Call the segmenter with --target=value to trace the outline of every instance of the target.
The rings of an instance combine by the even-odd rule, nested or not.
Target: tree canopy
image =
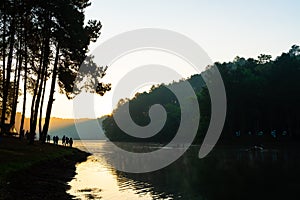
[[[270,55],[260,54],[257,59],[236,57],[232,62],[214,63],[221,73],[225,86],[227,98],[227,112],[226,121],[220,141],[231,141],[237,138],[248,142],[277,141],[284,138],[298,139],[300,135],[299,117],[300,107],[299,103],[300,99],[300,87],[299,83],[300,71],[300,52],[299,46],[293,45],[289,52],[285,53],[272,60]],[[150,106],[157,103],[164,106],[168,114],[167,122],[161,132],[151,138],[143,139],[135,138],[130,136],[125,133],[118,127],[113,118],[114,113],[103,122],[103,127],[107,136],[114,141],[136,141],[143,142],[148,141],[166,143],[170,141],[175,135],[180,123],[180,108],[174,95],[163,84],[156,87],[153,87],[149,93],[145,92],[141,94],[137,94],[133,99],[122,100],[117,109],[126,104],[130,104],[130,113],[134,121],[139,125],[144,126],[149,123],[148,111]],[[201,73],[184,80],[189,82],[194,89],[198,99],[201,114],[198,132],[195,142],[197,143],[201,142],[206,133],[210,120],[210,113],[211,109],[209,93],[202,78]],[[171,84],[181,84],[181,81]]]
[[[18,102],[18,98],[23,88],[23,109],[20,131],[23,131],[24,119],[26,109],[26,96],[28,92],[33,96],[30,109],[31,113],[30,120],[30,134],[31,142],[33,142],[36,131],[37,124],[39,124],[39,137],[41,141],[45,141],[47,135],[56,85],[59,85],[59,92],[66,94],[67,98],[72,98],[81,92],[73,89],[79,79],[75,78],[80,76],[79,69],[81,65],[86,59],[89,60],[89,67],[98,73],[93,72],[102,88],[94,88],[86,86],[91,91],[102,95],[110,89],[110,84],[105,84],[99,81],[105,74],[107,67],[100,67],[95,64],[92,59],[87,58],[88,48],[91,42],[95,42],[100,35],[102,26],[99,20],[85,20],[84,10],[91,5],[90,0],[66,0],[62,1],[56,0],[47,1],[41,0],[5,0],[0,2],[0,11],[1,15],[0,24],[1,31],[0,36],[1,54],[0,52],[1,68],[1,74],[0,78],[1,82],[1,119],[0,124],[1,130],[1,134],[8,133],[15,123],[16,110]],[[51,80],[50,93],[47,104],[47,110],[44,115],[42,108],[46,100],[45,93],[46,85],[47,80]],[[42,115],[46,116],[45,122],[42,126]],[[20,87],[23,79],[23,87]]]

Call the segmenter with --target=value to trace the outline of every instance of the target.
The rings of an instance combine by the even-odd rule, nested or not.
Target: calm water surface
[[[86,150],[86,145],[92,151],[93,155],[89,157],[87,161],[77,165],[77,174],[69,184],[71,188],[68,192],[76,199],[132,200],[139,199],[147,200],[152,199],[206,199],[210,200],[215,199],[289,199],[299,194],[300,184],[300,155],[297,147],[281,149],[265,149],[262,151],[247,151],[247,148],[217,148],[205,158],[200,160],[197,156],[199,150],[199,146],[193,146],[178,160],[166,168],[154,172],[139,174],[125,173],[117,171],[109,164],[110,157],[113,156],[113,146],[105,141],[85,141],[84,144],[76,140],[75,145],[78,149]],[[131,148],[151,149],[160,148],[155,144],[125,144]]]
[[[138,193],[135,187],[133,187],[133,180],[121,180],[116,171],[107,163],[105,159],[107,155],[112,153],[111,148],[105,141],[85,141],[82,143],[79,141],[75,141],[74,145],[78,148],[87,151],[84,145],[89,145],[87,149],[92,150],[94,155],[90,156],[86,162],[81,163],[77,165],[77,174],[73,180],[68,184],[72,187],[68,192],[76,197],[75,199],[133,199],[131,200],[140,199],[153,199],[150,192],[145,191],[139,194]],[[146,188],[146,184],[138,183],[139,184]]]

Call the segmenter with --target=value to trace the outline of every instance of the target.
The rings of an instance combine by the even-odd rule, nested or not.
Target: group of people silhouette
[[[57,136],[53,136],[53,143],[56,145],[58,145],[59,139],[59,137]]]
[[[64,135],[62,138],[62,145],[67,146],[69,145],[71,148],[73,144],[73,139],[71,138],[69,138]]]
[[[64,135],[62,138],[62,145],[64,146],[68,146],[72,147],[73,143],[73,139],[71,138],[69,138]],[[59,143],[59,137],[57,136],[53,136],[52,141],[53,139],[53,144],[58,145]],[[50,135],[47,135],[47,142],[50,143]]]

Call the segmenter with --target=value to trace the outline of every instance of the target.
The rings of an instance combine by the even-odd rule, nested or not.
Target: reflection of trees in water
[[[100,196],[101,190],[102,189],[94,188],[89,188],[85,189],[82,189],[77,191],[77,192],[82,194],[82,196],[83,196],[87,199],[102,199],[101,194]]]
[[[298,179],[300,178],[300,160],[297,151],[291,151],[265,150],[261,152],[249,152],[245,150],[240,151],[235,149],[218,149],[213,152],[207,157],[201,160],[197,158],[198,149],[190,150],[181,158],[174,163],[167,167],[158,171],[140,174],[126,173],[115,171],[119,187],[124,190],[129,188],[133,188],[137,194],[144,194],[149,192],[153,197],[153,199],[246,199],[253,199],[286,198],[291,197],[296,194],[298,190],[295,186],[299,185]]]
[[[133,187],[137,194],[141,194],[150,193],[153,199],[178,199],[181,195],[181,191],[176,189],[180,186],[182,180],[172,171],[165,172],[165,170],[161,170],[157,172],[139,174],[125,173],[117,171],[118,179],[118,184],[121,189],[125,190]]]

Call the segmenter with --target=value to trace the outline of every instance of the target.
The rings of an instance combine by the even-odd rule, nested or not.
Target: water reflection
[[[70,182],[71,188],[69,192],[78,199],[189,199],[269,199],[271,198],[276,199],[281,198],[286,199],[296,194],[300,185],[300,166],[298,149],[292,148],[277,150],[279,149],[264,149],[260,151],[250,151],[242,148],[238,149],[234,148],[217,148],[207,157],[201,160],[197,158],[199,146],[193,146],[178,160],[166,168],[154,172],[141,174],[125,173],[114,170],[111,166],[110,160],[114,156],[113,151],[113,147],[104,142],[89,142],[89,150],[93,149],[94,155],[90,157],[88,161],[78,165],[76,178]],[[136,149],[149,149],[158,148],[157,146],[141,144],[134,144]],[[79,148],[83,148],[80,144],[76,144]],[[132,144],[126,144],[133,148]]]

